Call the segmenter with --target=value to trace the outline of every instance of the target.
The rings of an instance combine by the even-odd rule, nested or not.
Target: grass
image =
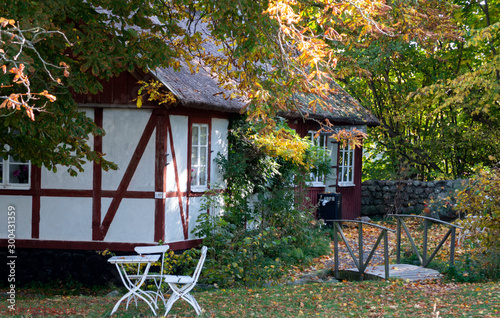
[[[414,283],[393,280],[386,281],[346,282],[323,284],[312,284],[296,286],[277,286],[251,289],[243,288],[194,292],[195,296],[204,311],[202,317],[387,317],[437,317],[437,311],[440,317],[500,317],[500,285],[496,283],[486,283],[466,284],[429,282],[425,283]],[[0,313],[14,314],[13,317],[109,317],[112,309],[120,296],[105,296],[115,288],[92,291],[85,295],[65,295],[63,290],[45,290],[34,288],[27,290],[17,290],[15,312],[8,312],[6,295],[2,295]],[[153,315],[144,303],[139,302],[138,307],[131,305],[127,311],[123,302],[113,317],[148,317]],[[195,311],[185,301],[177,301],[167,317],[196,317]],[[164,312],[160,309],[160,316]]]
[[[221,289],[195,292],[195,296],[204,311],[202,317],[410,317],[500,317],[500,283],[473,283],[463,282],[469,273],[460,271],[460,279],[449,277],[443,282],[405,282],[401,280],[329,283],[312,284],[296,286],[276,286],[261,288],[243,288]],[[126,291],[115,286],[110,286],[88,289],[76,283],[59,285],[55,284],[33,284],[29,287],[16,289],[15,312],[8,311],[7,293],[0,293],[0,316],[8,315],[14,317],[109,317],[112,309],[118,300]],[[132,304],[127,311],[123,302],[113,317],[151,317],[152,313],[144,302],[139,302],[138,307]],[[183,300],[176,302],[167,317],[196,317],[196,312]],[[438,254],[432,264],[446,268],[449,255],[449,248],[443,248]],[[435,244],[440,241],[445,232],[445,228],[437,227],[432,229],[429,241]],[[314,261],[314,269],[331,268],[331,256]],[[421,231],[421,227],[416,223],[410,225],[415,235],[417,245],[421,248],[421,239],[417,233]],[[466,250],[457,247],[456,263],[464,262]],[[346,236],[355,243],[357,239],[357,229],[346,229]],[[378,236],[378,232],[367,229],[367,242],[372,242]],[[113,290],[119,290],[119,296],[105,296]],[[411,249],[407,241],[403,246],[402,251]],[[394,246],[395,236],[391,235],[390,240]],[[163,304],[158,313],[163,314]],[[396,260],[393,254],[390,261]]]

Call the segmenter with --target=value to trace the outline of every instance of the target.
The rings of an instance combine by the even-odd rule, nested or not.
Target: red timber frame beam
[[[128,188],[133,176],[135,173],[149,141],[157,125],[160,116],[154,111],[153,111],[146,125],[144,130],[121,181],[117,189],[106,214],[102,222],[98,228],[93,226],[93,239],[100,240],[104,240],[105,237]],[[93,220],[101,217],[99,212],[96,210],[93,211]],[[100,181],[94,180],[94,185]],[[159,214],[155,210],[155,216]],[[94,206],[101,204],[94,203]],[[99,213],[98,217],[94,214]],[[96,170],[101,170],[100,168]],[[155,237],[157,236],[155,232]]]
[[[167,128],[171,125],[165,121],[163,116],[156,116],[156,139],[155,146],[156,144],[155,174],[155,193],[161,192],[162,194],[166,193],[166,170],[167,138],[168,132]],[[155,215],[154,242],[165,241],[165,198],[155,200]],[[169,118],[168,113],[164,118]]]
[[[188,237],[188,215],[184,212],[183,201],[183,196],[180,189],[180,180],[179,176],[175,150],[172,130],[169,116],[166,116],[166,123],[167,123],[169,139],[173,165],[175,180],[176,185],[177,189],[177,195],[180,212],[180,214],[183,230],[183,234],[185,239],[189,238]],[[187,199],[186,202],[187,208],[189,205],[189,199]]]
[[[188,240],[189,197],[202,197],[203,193],[192,193],[188,179],[188,187],[185,192],[181,192],[180,187],[179,166],[175,156],[174,142],[169,115],[183,115],[189,117],[188,138],[189,147],[191,143],[191,131],[193,123],[209,123],[209,134],[211,134],[211,118],[228,118],[223,115],[216,115],[212,113],[200,111],[194,118],[188,113],[175,110],[154,109],[146,125],[120,183],[116,190],[102,190],[102,183],[103,173],[99,164],[93,163],[93,180],[92,189],[87,190],[67,189],[42,189],[41,174],[41,168],[33,166],[31,170],[31,190],[0,190],[0,195],[32,196],[31,239],[19,240],[19,247],[32,248],[92,249],[96,250],[108,248],[118,250],[132,250],[137,243],[103,242],[121,203],[124,198],[147,199],[154,199],[156,191],[163,193],[163,199],[155,199],[154,228],[154,241],[157,242],[165,239],[165,212],[166,198],[178,198],[184,238],[187,241],[168,243],[174,249],[186,249],[198,245],[200,240]],[[92,198],[92,241],[79,242],[75,241],[44,240],[40,238],[40,225],[41,197],[79,197]],[[154,191],[128,191],[129,185],[148,144],[152,137],[155,130],[155,178]],[[174,166],[174,176],[177,186],[176,191],[166,192],[166,156],[168,145],[172,156],[171,162]],[[97,107],[94,111],[94,121],[99,127],[103,127],[104,117],[103,108]],[[103,152],[103,141],[101,136],[95,136],[93,142],[95,151]],[[107,211],[102,211],[102,198],[113,198]],[[6,240],[0,239],[0,246],[6,246]],[[211,151],[211,137],[209,137],[209,154]],[[187,199],[185,205],[183,199]],[[211,167],[207,167],[209,172]]]
[[[98,163],[94,162],[93,165],[93,178],[92,201],[92,240],[100,240],[103,236],[100,228],[101,222],[101,209],[102,187],[102,171],[101,167]],[[103,108],[96,108],[94,111],[94,121],[97,126],[101,128],[103,127]],[[102,153],[102,136],[97,136],[97,134],[94,138],[94,151]]]
[[[32,217],[31,232],[32,238],[38,239],[39,237],[40,212],[41,206],[41,167],[32,166],[32,183],[31,187],[32,193]]]

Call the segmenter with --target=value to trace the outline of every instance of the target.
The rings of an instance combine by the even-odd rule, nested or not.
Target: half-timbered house
[[[378,119],[366,109],[340,86],[333,82],[331,86],[335,88],[335,93],[323,99],[324,107],[318,107],[314,113],[304,108],[301,114],[295,113],[283,114],[288,118],[289,126],[295,129],[301,137],[310,136],[312,143],[328,149],[332,165],[331,173],[327,176],[312,176],[312,181],[306,191],[313,204],[317,203],[318,194],[327,193],[339,193],[341,198],[341,215],[337,215],[344,219],[355,219],[361,216],[361,195],[362,163],[363,151],[362,147],[352,147],[335,138],[334,133],[340,130],[352,131],[353,135],[359,132],[367,133],[367,128],[379,125]],[[312,97],[297,96],[294,101],[300,105],[307,105]],[[327,127],[323,133],[317,134],[323,125],[326,118],[334,127]]]
[[[222,181],[214,162],[216,156],[227,152],[228,119],[238,115],[244,104],[240,99],[225,100],[215,79],[203,70],[194,75],[185,67],[178,72],[163,68],[144,74],[138,72],[124,73],[103,84],[103,92],[96,95],[79,95],[74,97],[82,110],[107,132],[105,136],[97,136],[90,140],[91,148],[106,154],[107,159],[116,163],[120,169],[104,172],[98,164],[86,163],[84,172],[73,178],[62,168],[55,172],[25,163],[6,160],[0,161],[0,211],[8,211],[9,205],[16,208],[16,248],[27,248],[97,250],[131,251],[136,245],[166,243],[174,250],[185,249],[199,244],[200,240],[191,233],[199,213],[203,194]],[[354,218],[360,214],[360,202],[362,149],[341,148],[337,141],[326,135],[320,135],[319,140],[312,137],[319,127],[317,122],[287,114],[291,126],[304,136],[309,134],[312,139],[331,150],[334,171],[333,178],[325,179],[318,177],[308,190],[312,199],[320,192],[340,192],[343,196],[343,217]],[[328,119],[340,128],[366,130],[366,126],[377,125],[377,120],[339,87],[339,93],[326,100],[333,110],[309,114],[309,118]],[[139,109],[134,103],[139,87],[138,81],[154,78],[162,83],[175,96],[176,102],[168,107],[147,102]],[[7,218],[3,212],[4,217],[0,218],[0,242],[3,247],[8,245]]]

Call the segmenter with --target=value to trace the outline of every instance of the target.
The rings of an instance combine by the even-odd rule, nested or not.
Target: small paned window
[[[30,184],[31,166],[29,162],[23,162],[14,160],[10,155],[7,159],[0,159],[0,188],[7,189],[11,188],[18,189],[30,189]]]
[[[344,147],[340,145],[339,154],[339,162],[338,173],[339,171],[338,182],[339,186],[354,186],[354,149],[349,145]]]
[[[322,135],[316,136],[316,132],[309,132],[311,137],[311,143],[315,146],[321,147],[322,148],[326,151],[327,150],[327,146],[328,136],[324,135]],[[312,182],[311,186],[323,186],[324,180],[324,176],[311,173],[311,182]]]
[[[194,191],[201,191],[207,189],[208,171],[208,148],[209,128],[208,124],[193,124],[192,127],[191,156],[191,189]]]

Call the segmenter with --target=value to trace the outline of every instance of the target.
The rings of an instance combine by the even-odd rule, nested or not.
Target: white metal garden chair
[[[150,290],[145,292],[151,295],[150,296],[154,299],[155,307],[158,308],[157,302],[159,297],[162,301],[165,306],[165,299],[161,290],[164,275],[163,274],[164,268],[165,254],[169,249],[169,245],[161,245],[159,246],[137,246],[134,250],[140,255],[161,254],[161,268],[159,273],[155,272],[149,272],[146,276],[145,282],[149,281],[153,281],[156,290]],[[137,270],[138,270],[137,275],[129,275],[129,278],[134,279],[139,279],[143,276],[140,273],[140,265]],[[127,302],[127,308],[130,301],[130,297]],[[135,302],[137,303],[137,300],[133,297]]]
[[[164,280],[170,287],[172,294],[168,300],[166,306],[165,316],[166,316],[176,301],[181,298],[187,301],[195,310],[198,315],[200,315],[202,311],[194,296],[189,293],[195,286],[197,282],[204,263],[205,261],[208,248],[204,245],[201,250],[201,256],[196,267],[194,272],[192,276],[164,275]]]

